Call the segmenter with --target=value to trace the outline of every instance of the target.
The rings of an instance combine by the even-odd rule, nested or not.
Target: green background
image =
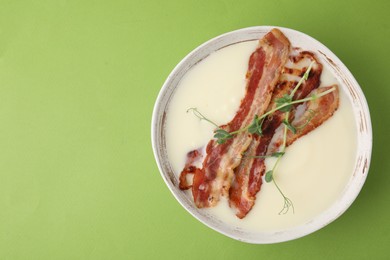
[[[0,0],[0,259],[384,259],[390,255],[390,192],[390,160],[387,156],[390,143],[388,138],[390,101],[389,73],[390,43],[389,1],[260,1],[182,0],[148,1],[144,0],[114,1],[37,0],[33,1]],[[308,34],[325,44],[346,64],[362,87],[370,106],[374,136],[373,156],[367,181],[356,201],[342,217],[321,230],[298,240],[272,245],[252,245],[233,240],[208,228],[196,220],[179,205],[163,182],[154,160],[150,138],[150,125],[153,106],[161,86],[172,69],[186,54],[202,43],[220,34],[246,26],[274,25],[292,28]]]

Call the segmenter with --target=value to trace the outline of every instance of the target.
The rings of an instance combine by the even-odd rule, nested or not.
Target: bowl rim
[[[338,218],[348,209],[358,196],[366,180],[370,164],[372,149],[372,127],[368,104],[361,87],[348,69],[335,54],[319,41],[308,35],[299,31],[288,28],[276,26],[252,26],[228,32],[215,37],[205,42],[186,55],[174,68],[170,73],[159,92],[153,110],[151,125],[151,137],[153,153],[162,178],[175,198],[191,215],[210,228],[233,239],[254,244],[267,244],[288,241],[308,235],[326,226]],[[274,28],[279,28],[283,33],[294,35],[315,44],[318,53],[342,80],[348,96],[352,100],[354,112],[358,127],[356,165],[355,169],[340,199],[333,204],[330,208],[311,221],[301,225],[281,231],[273,232],[255,232],[262,235],[251,234],[237,229],[226,229],[224,225],[216,220],[211,220],[189,205],[183,194],[177,193],[177,179],[173,178],[174,173],[168,174],[169,162],[163,160],[164,139],[162,125],[166,115],[165,110],[168,106],[170,98],[174,95],[175,90],[183,75],[200,61],[221,48],[228,46],[225,41],[231,42],[232,45],[239,42],[260,39],[259,34],[264,34]],[[213,46],[210,52],[209,47]],[[204,58],[199,59],[200,55]]]

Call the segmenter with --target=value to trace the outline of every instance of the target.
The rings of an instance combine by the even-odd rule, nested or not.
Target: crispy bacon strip
[[[321,125],[334,114],[334,112],[338,109],[339,103],[339,91],[337,85],[331,85],[333,86],[323,87],[314,90],[307,96],[317,95],[332,88],[336,89],[332,92],[316,99],[312,101],[305,102],[302,106],[295,110],[295,114],[297,114],[291,124],[299,129],[294,135],[291,131],[287,132],[286,146],[289,146],[299,138],[307,134]],[[267,150],[267,154],[271,154],[277,151],[283,142],[283,129],[279,128],[275,133]]]
[[[265,172],[265,165],[264,158],[258,158],[258,156],[265,156],[268,146],[276,129],[280,126],[284,117],[284,113],[277,111],[267,118],[263,124],[263,136],[255,135],[248,149],[245,153],[241,163],[234,171],[234,179],[229,192],[229,204],[236,212],[237,217],[244,218],[252,208],[255,203],[256,195],[260,189],[262,184],[262,177]],[[313,54],[309,52],[301,52],[296,55],[294,51],[290,56],[290,62],[285,67],[273,95],[272,100],[267,110],[275,109],[276,105],[275,100],[286,94],[290,94],[307,69],[311,61],[315,61],[308,78],[298,89],[294,96],[294,100],[303,98],[307,95],[314,89],[318,87],[320,83],[320,78],[322,71],[322,65],[318,62]]]
[[[233,119],[227,124],[220,127],[229,132],[235,131],[251,123],[255,115],[262,115],[266,110],[271,99],[272,94],[283,67],[287,60],[290,48],[290,43],[286,37],[278,29],[274,29],[259,40],[259,46],[251,56],[248,65],[246,94],[241,103],[238,111]],[[233,175],[233,170],[241,163],[236,154],[240,154],[247,149],[251,141],[251,136],[246,133],[241,133],[236,135],[223,144],[217,144],[215,140],[211,140],[206,147],[206,156],[204,160],[202,169],[190,169],[193,174],[192,192],[195,204],[200,208],[214,206],[219,201],[221,194],[227,195]],[[188,175],[186,167],[180,175]]]

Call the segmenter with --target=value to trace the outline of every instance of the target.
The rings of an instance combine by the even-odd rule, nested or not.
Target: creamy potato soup
[[[286,214],[279,214],[283,206],[283,198],[273,183],[262,182],[261,190],[257,193],[255,205],[246,217],[242,219],[237,218],[234,211],[229,207],[227,198],[223,197],[215,207],[199,209],[206,211],[222,221],[237,228],[255,231],[270,231],[281,230],[303,224],[309,221],[331,206],[341,194],[352,174],[356,155],[357,130],[351,104],[340,86],[340,106],[333,116],[316,129],[296,141],[286,149],[286,153],[281,159],[274,177],[284,194],[294,203],[294,213],[291,208]],[[247,69],[249,56],[256,48],[258,41],[249,41],[228,46],[212,54],[192,68],[188,72],[182,79],[169,105],[166,124],[166,144],[168,156],[173,169],[178,177],[184,166],[188,152],[205,146],[213,138],[215,126],[206,121],[198,119],[193,113],[187,113],[187,109],[196,107],[202,114],[219,125],[225,124],[233,118],[245,93],[246,82],[245,77]],[[331,73],[326,64],[320,61],[323,65],[320,87],[335,84],[341,85]],[[267,169],[272,168],[275,159],[271,158],[266,159]],[[192,199],[191,191],[184,191]]]

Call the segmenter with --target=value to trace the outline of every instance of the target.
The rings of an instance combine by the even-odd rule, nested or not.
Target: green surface
[[[390,101],[389,73],[390,43],[389,1],[214,1],[210,0],[192,1],[167,0],[163,1],[49,1],[0,1],[0,259],[384,259],[390,255],[389,243],[390,239],[390,161],[387,157]],[[370,106],[374,133],[374,148],[369,176],[361,193],[350,209],[340,218],[325,228],[301,239],[274,245],[253,245],[235,241],[208,228],[196,220],[177,203],[161,178],[154,160],[150,140],[150,124],[153,105],[162,84],[175,65],[190,51],[200,44],[220,34],[240,28],[259,25],[274,25],[287,27],[307,33],[325,44],[346,64],[362,87]]]

